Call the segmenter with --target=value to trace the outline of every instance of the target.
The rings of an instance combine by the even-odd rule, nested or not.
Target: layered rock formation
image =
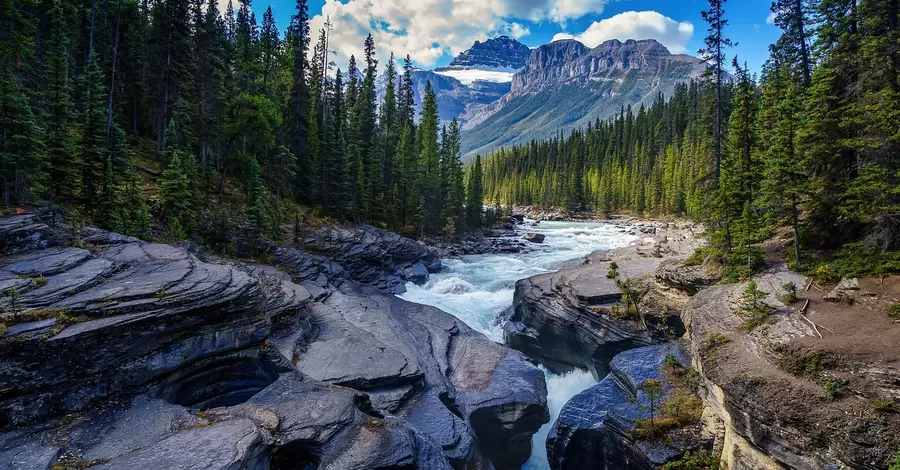
[[[563,408],[547,439],[548,456],[551,469],[618,469],[653,470],[684,453],[684,449],[696,446],[690,436],[666,440],[639,440],[634,435],[635,422],[651,417],[648,395],[638,390],[639,386],[647,380],[665,381],[662,371],[673,364],[666,365],[667,357],[673,357],[681,367],[690,368],[690,360],[683,343],[669,343],[633,349],[619,354],[610,363],[610,374],[598,384],[573,397]],[[668,387],[658,400],[665,401],[669,392]]]
[[[633,280],[635,289],[644,291],[653,274],[664,260],[685,258],[698,243],[691,237],[685,241],[686,233],[675,227],[661,226],[656,235],[627,248],[592,254],[580,265],[522,280],[516,283],[513,307],[504,324],[505,338],[510,346],[523,352],[554,371],[563,372],[578,368],[590,370],[598,379],[607,375],[609,363],[615,355],[623,351],[663,341],[668,337],[678,337],[680,323],[677,312],[671,312],[663,305],[644,305],[645,310],[636,315],[625,311],[619,281]],[[616,278],[608,277],[612,261],[618,265]]]
[[[385,292],[397,294],[405,292],[405,284],[413,279],[412,272],[420,272],[433,273],[441,270],[441,262],[427,246],[391,232],[386,232],[370,226],[362,225],[347,228],[324,225],[319,229],[306,234],[306,238],[302,240],[301,248],[307,252],[324,256],[336,263],[355,281],[373,286]],[[289,249],[282,249],[276,252],[276,262],[283,265],[298,263],[294,257],[301,256]],[[325,269],[326,275],[335,278],[335,267]]]
[[[531,435],[548,419],[543,374],[520,354],[494,343],[439,309],[409,303],[353,281],[351,277],[370,279],[381,289],[391,285],[382,269],[390,262],[340,238],[333,246],[347,270],[321,257],[291,249],[278,252],[290,275],[273,267],[204,261],[182,248],[145,242],[98,230],[84,229],[75,241],[28,216],[0,221],[0,237],[8,255],[0,259],[0,291],[5,292],[4,333],[0,338],[0,467],[15,469],[81,468],[122,469],[167,468],[237,469],[515,468],[529,458]],[[375,245],[396,255],[394,271],[421,260],[421,249],[392,238]]]
[[[710,414],[710,424],[721,431],[722,461],[734,470],[799,468],[820,470],[837,468],[886,469],[888,461],[900,447],[900,417],[889,411],[879,411],[878,403],[887,406],[900,398],[900,359],[890,344],[896,344],[900,332],[884,313],[893,297],[879,293],[878,280],[870,280],[871,289],[857,305],[830,306],[825,300],[827,289],[812,288],[799,293],[800,301],[791,305],[782,301],[783,285],[790,282],[803,287],[808,280],[778,266],[755,279],[760,289],[768,294],[766,301],[772,312],[765,322],[748,333],[747,314],[741,312],[743,284],[717,286],[701,291],[691,299],[684,313],[690,335],[694,364],[703,380],[702,387]]]

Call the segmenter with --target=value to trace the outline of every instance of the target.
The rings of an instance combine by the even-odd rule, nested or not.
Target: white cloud
[[[688,22],[678,22],[655,11],[629,11],[593,23],[581,34],[557,33],[552,40],[575,39],[589,47],[595,47],[605,41],[613,39],[625,40],[630,39],[655,39],[668,48],[670,52],[678,54],[685,52],[687,41],[693,36],[694,26]]]
[[[601,13],[607,0],[326,0],[321,13],[311,18],[311,29],[314,41],[328,16],[335,26],[330,38],[331,49],[337,52],[336,62],[344,68],[350,55],[361,56],[365,37],[371,32],[375,41],[379,60],[383,63],[392,51],[400,58],[408,54],[421,66],[432,66],[446,53],[455,55],[469,48],[477,40],[483,40],[502,34],[518,39],[531,34],[526,22],[535,21],[551,21],[560,23],[592,13]]]
[[[773,25],[775,24],[776,14],[775,12],[770,12],[770,13],[766,19],[766,24]]]

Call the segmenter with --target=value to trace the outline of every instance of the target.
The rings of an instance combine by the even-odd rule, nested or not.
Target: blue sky
[[[321,28],[325,15],[330,15],[335,28],[332,38],[333,49],[338,52],[337,64],[343,68],[349,54],[360,54],[364,37],[370,32],[374,33],[381,60],[391,51],[400,56],[410,54],[418,65],[428,68],[444,65],[457,53],[469,47],[476,40],[504,34],[516,37],[527,45],[535,47],[567,35],[589,43],[614,37],[620,39],[652,37],[666,44],[671,50],[696,55],[706,33],[700,12],[707,7],[706,1],[690,0],[309,0],[313,29]],[[726,34],[739,44],[731,53],[749,64],[757,72],[767,57],[768,47],[779,35],[779,29],[767,22],[770,2],[766,0],[729,0],[725,5],[730,24]],[[252,7],[259,18],[266,7],[272,5],[280,29],[285,29],[294,8],[295,0],[255,0]]]

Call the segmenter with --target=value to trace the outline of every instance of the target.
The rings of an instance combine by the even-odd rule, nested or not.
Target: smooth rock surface
[[[634,469],[639,470],[654,470],[682,453],[679,442],[655,442],[637,441],[630,435],[636,420],[650,417],[647,396],[637,389],[644,380],[664,380],[661,373],[668,355],[673,355],[682,366],[690,368],[690,360],[682,343],[668,343],[634,349],[619,354],[611,361],[611,373],[598,384],[573,397],[562,409],[548,436],[546,445],[551,469],[575,470],[588,468],[602,470]]]

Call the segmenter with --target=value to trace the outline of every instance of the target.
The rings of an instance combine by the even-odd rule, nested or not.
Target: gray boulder
[[[532,233],[528,233],[524,236],[524,240],[528,241],[529,242],[539,244],[543,243],[545,239],[545,235],[544,234]]]

